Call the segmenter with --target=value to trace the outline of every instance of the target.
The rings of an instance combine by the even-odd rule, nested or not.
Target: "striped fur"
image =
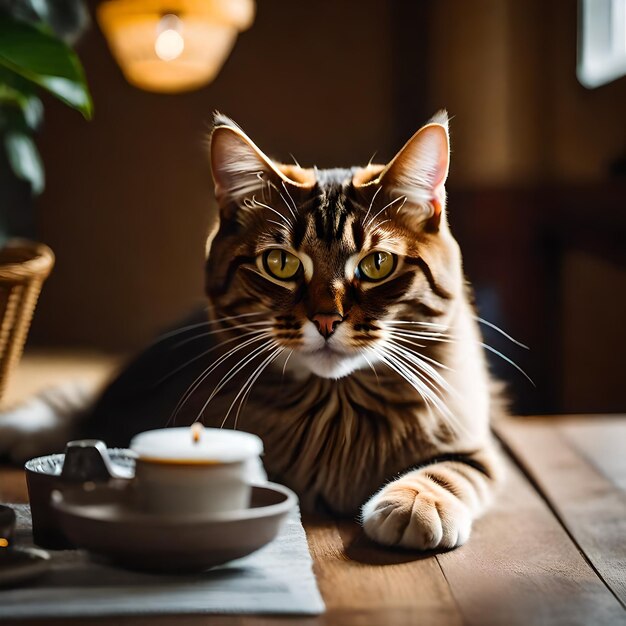
[[[210,147],[220,218],[207,243],[206,283],[208,318],[172,332],[132,363],[86,413],[78,434],[102,438],[112,445],[126,445],[133,434],[154,427],[189,424],[198,419],[211,426],[240,428],[260,435],[264,442],[266,468],[270,477],[295,488],[305,509],[321,509],[360,518],[367,534],[380,543],[426,549],[455,547],[468,538],[472,521],[486,509],[500,474],[498,457],[491,440],[488,420],[501,407],[488,374],[457,244],[447,226],[445,184],[449,162],[447,117],[441,113],[411,139],[389,164],[327,170],[274,163],[229,119],[218,115]],[[29,437],[29,453],[44,453],[70,435],[68,412],[60,411],[56,429],[50,411],[42,418],[39,439],[22,427],[28,420],[0,414],[0,451],[18,455],[25,437]],[[271,275],[263,259],[273,249],[297,256],[299,269],[292,279],[283,280]],[[369,282],[360,269],[361,260],[378,250],[394,256],[390,275]],[[314,321],[321,315],[333,319],[333,333],[326,337]]]
[[[486,507],[501,471],[490,439],[489,419],[494,407],[479,335],[462,273],[460,251],[446,224],[444,184],[448,169],[447,117],[442,113],[411,139],[388,166],[325,170],[303,170],[292,183],[282,165],[271,162],[248,140],[239,141],[235,152],[246,155],[247,178],[262,183],[251,193],[241,193],[239,184],[222,171],[220,158],[228,160],[240,131],[232,136],[228,121],[221,118],[213,138],[213,169],[221,190],[221,223],[207,260],[207,287],[214,319],[258,312],[250,320],[267,320],[269,345],[251,357],[250,372],[255,365],[264,366],[237,420],[240,427],[260,434],[265,443],[268,475],[295,488],[306,506],[353,516],[359,510],[366,533],[381,543],[421,548],[454,547],[467,539],[472,522]],[[265,250],[284,249],[301,259],[302,275],[287,283],[268,275],[258,261]],[[358,262],[373,249],[396,254],[397,268],[381,282],[366,282],[356,277]],[[322,339],[310,320],[319,312],[334,312],[344,318],[328,340]],[[211,412],[221,421],[230,406],[213,403]],[[414,374],[416,361],[427,364],[419,374]],[[410,385],[412,374],[423,384]],[[245,324],[237,332],[255,330]]]

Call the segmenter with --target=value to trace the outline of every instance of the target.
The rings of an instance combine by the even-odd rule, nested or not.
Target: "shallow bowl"
[[[297,502],[295,494],[286,487],[272,483],[252,487],[251,506],[246,509],[208,514],[182,515],[149,513],[138,508],[134,501],[132,488],[121,482],[116,485],[90,485],[68,488],[53,493],[52,502],[64,534],[78,547],[133,569],[164,571],[178,571],[203,570],[247,555],[261,548],[275,538],[284,519]]]

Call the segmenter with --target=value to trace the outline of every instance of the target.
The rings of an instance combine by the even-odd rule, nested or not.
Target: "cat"
[[[339,515],[358,516],[368,537],[381,544],[424,550],[453,548],[467,541],[473,521],[487,508],[502,477],[501,460],[490,432],[490,418],[503,409],[498,389],[490,379],[458,245],[447,226],[445,189],[450,157],[447,113],[442,110],[414,135],[388,164],[325,170],[277,163],[264,154],[236,123],[216,113],[211,139],[211,160],[219,217],[208,238],[206,270],[207,307],[159,339],[123,371],[91,406],[85,408],[84,394],[47,393],[16,414],[0,416],[0,440],[17,455],[61,448],[64,441],[77,435],[100,437],[110,445],[126,446],[133,434],[151,428],[187,425],[200,418],[208,426],[233,427],[259,434],[265,445],[264,463],[270,478],[295,489],[305,509],[321,509]],[[39,418],[27,419],[24,413],[39,407]],[[26,422],[31,430],[27,444],[24,432]]]

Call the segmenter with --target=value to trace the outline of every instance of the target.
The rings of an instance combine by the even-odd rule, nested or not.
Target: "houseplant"
[[[87,22],[87,11],[80,0],[0,0],[0,396],[6,384],[8,376],[20,357],[40,290],[54,263],[54,255],[46,245],[16,237],[32,236],[33,212],[32,196],[41,193],[45,187],[44,170],[33,137],[43,120],[43,105],[39,95],[45,91],[78,111],[88,120],[92,114],[92,102],[81,65],[71,45]]]

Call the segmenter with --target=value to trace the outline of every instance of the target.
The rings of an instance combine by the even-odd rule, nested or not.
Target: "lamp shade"
[[[143,89],[158,92],[176,92],[196,89],[214,79],[231,51],[239,32],[248,28],[253,22],[255,10],[254,0],[108,0],[98,5],[97,18],[111,50],[129,83]]]

